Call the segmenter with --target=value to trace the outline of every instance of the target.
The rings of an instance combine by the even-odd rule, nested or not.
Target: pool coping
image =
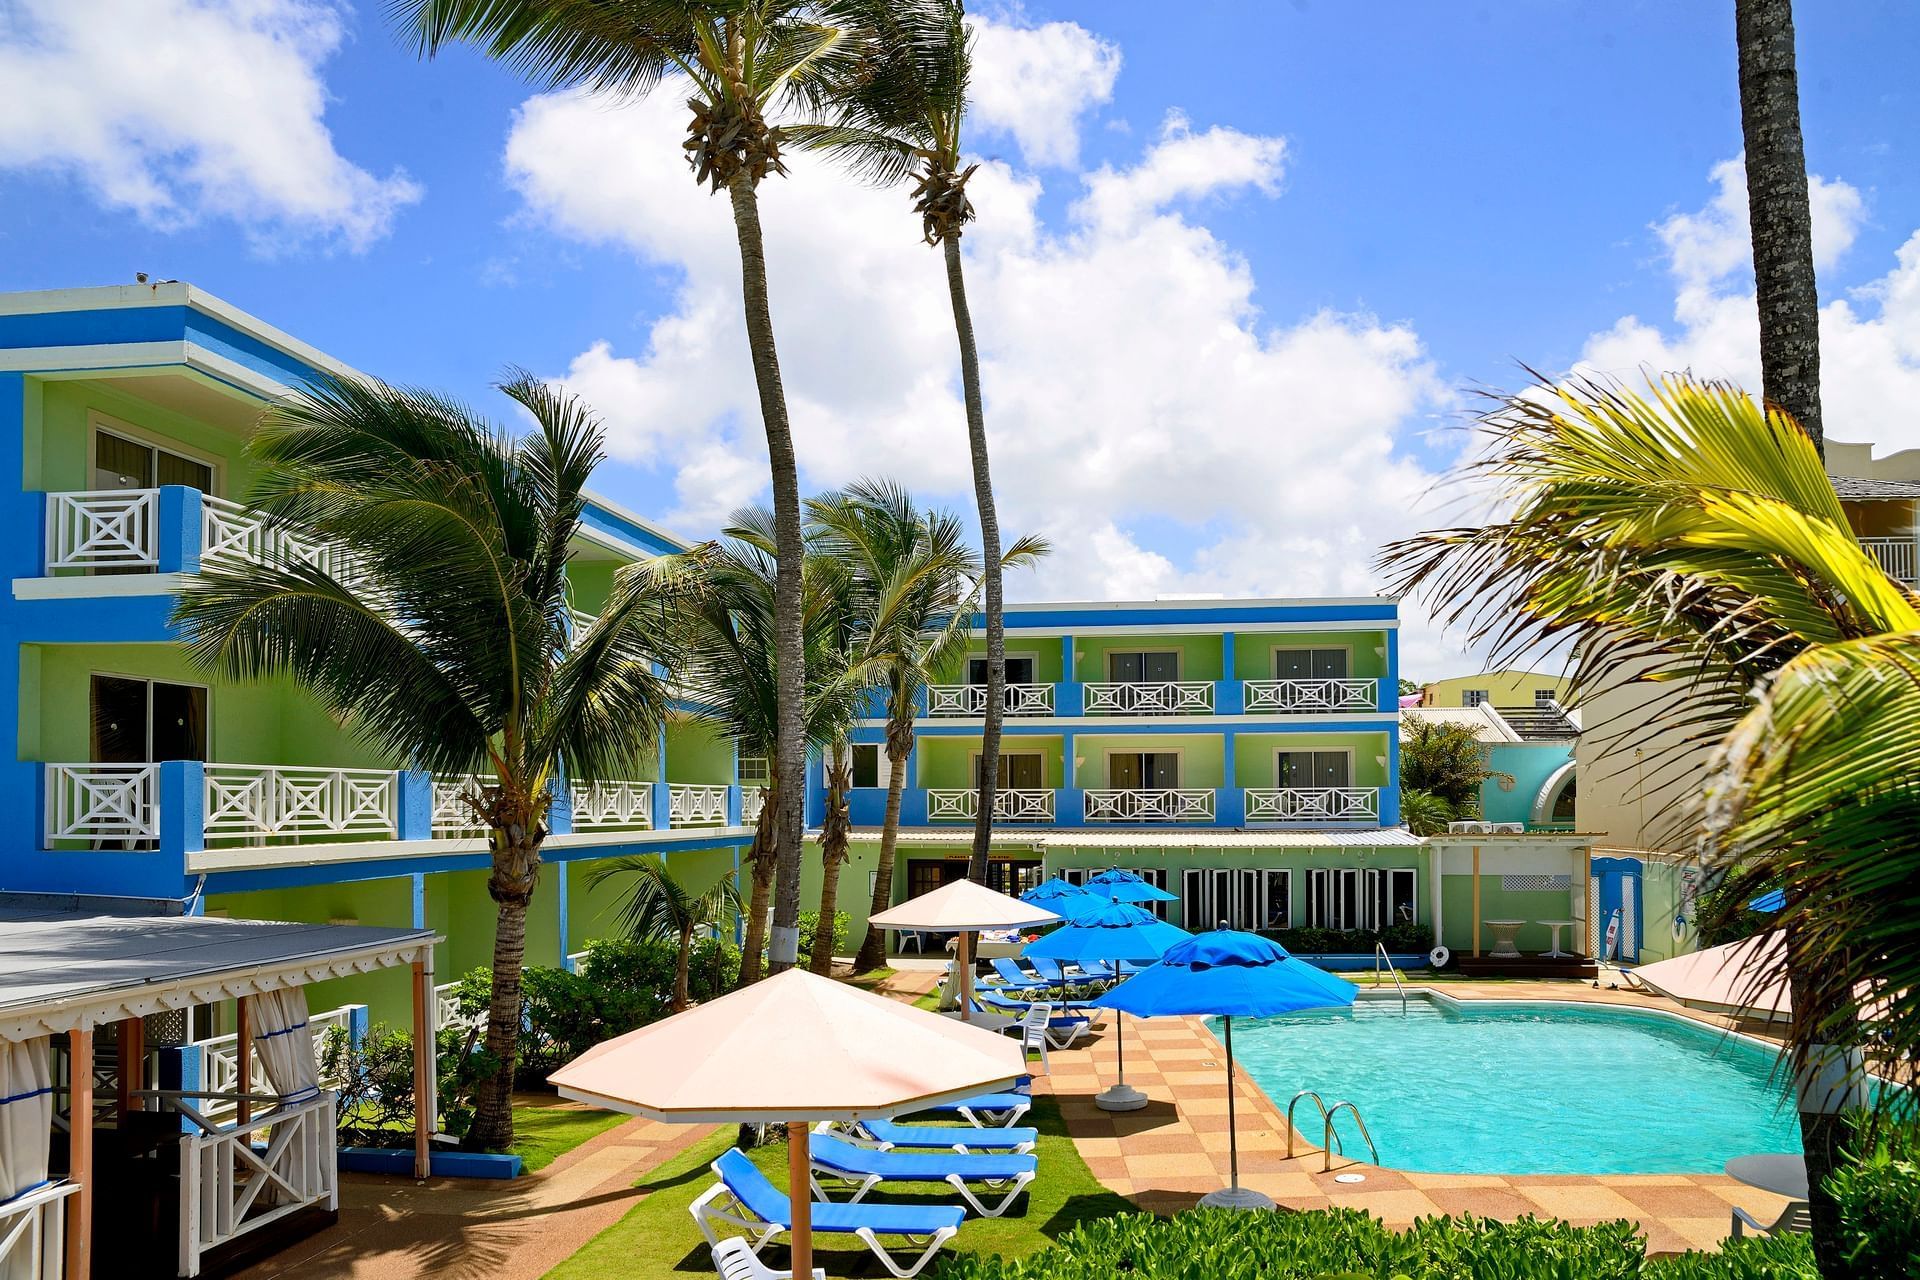
[[[1459,1008],[1471,1005],[1525,1005],[1587,1010],[1605,1010],[1631,1017],[1659,1019],[1713,1031],[1726,1038],[1735,1039],[1780,1058],[1787,1049],[1784,1041],[1758,1036],[1738,1028],[1696,1016],[1692,1010],[1648,1007],[1614,1001],[1536,997],[1474,996],[1462,998],[1432,985],[1409,985],[1404,989],[1409,996],[1418,995]],[[1399,993],[1369,989],[1358,992],[1357,1001],[1380,1002],[1399,998]]]

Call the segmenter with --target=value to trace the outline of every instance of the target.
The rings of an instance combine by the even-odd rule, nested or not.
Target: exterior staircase
[[[1571,740],[1580,737],[1580,728],[1558,707],[1551,704],[1517,706],[1497,706],[1492,708],[1523,741]]]

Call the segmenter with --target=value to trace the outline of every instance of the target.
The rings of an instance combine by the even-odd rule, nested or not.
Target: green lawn
[[[731,1128],[667,1163],[639,1183],[649,1196],[549,1274],[549,1280],[655,1280],[713,1274],[707,1249],[688,1211],[689,1204],[713,1182],[706,1166],[733,1141]],[[1024,1198],[998,1220],[970,1216],[947,1250],[1018,1256],[1037,1251],[1080,1222],[1134,1209],[1130,1202],[1098,1184],[1072,1145],[1054,1102],[1039,1098],[1024,1122],[1040,1128],[1039,1175]],[[885,1272],[860,1244],[843,1250],[843,1240],[830,1238],[816,1242],[828,1247],[815,1258],[831,1276],[885,1276]],[[786,1147],[775,1145],[754,1150],[753,1158],[777,1185],[786,1186]],[[951,1192],[923,1196],[874,1193],[875,1197],[902,1202],[953,1203]],[[785,1248],[775,1245],[765,1255],[771,1266],[786,1267]]]
[[[579,1107],[556,1099],[552,1104],[517,1104],[514,1109],[515,1140],[512,1150],[522,1158],[525,1172],[530,1173],[546,1167],[561,1155],[630,1118],[621,1113]]]

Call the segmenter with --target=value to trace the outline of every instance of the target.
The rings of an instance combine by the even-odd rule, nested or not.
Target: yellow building
[[[1507,669],[1439,680],[1423,686],[1421,705],[1439,707],[1462,707],[1489,703],[1500,708],[1541,706],[1550,702],[1564,704],[1570,680],[1565,676],[1518,669]]]

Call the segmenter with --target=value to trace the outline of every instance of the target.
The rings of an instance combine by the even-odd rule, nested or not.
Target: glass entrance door
[[[143,763],[167,760],[207,760],[207,690],[203,687],[96,673],[90,681],[91,757],[97,763]]]

